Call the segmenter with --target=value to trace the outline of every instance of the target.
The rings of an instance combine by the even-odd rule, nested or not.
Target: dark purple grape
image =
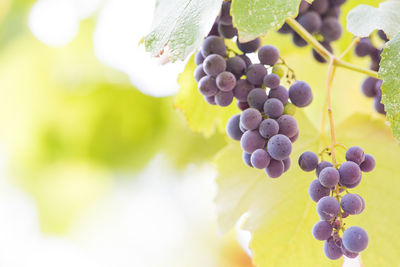
[[[253,64],[249,66],[246,72],[246,76],[248,81],[252,84],[256,86],[261,86],[263,83],[264,76],[267,74],[267,70],[264,65],[260,64]]]
[[[283,160],[282,161],[284,165],[284,172],[288,171],[291,165],[291,160],[289,157]]]
[[[249,108],[249,106],[247,102],[248,101],[237,101],[237,107],[242,111],[243,111]]]
[[[317,202],[322,198],[330,195],[330,189],[322,186],[319,181],[318,179],[312,181],[309,187],[309,195],[311,199],[315,202]]]
[[[222,72],[217,76],[216,81],[217,87],[222,91],[229,92],[227,91],[232,91],[233,89],[236,85],[236,79],[234,75],[230,72],[225,71],[223,72]]]
[[[312,53],[314,58],[319,62],[321,63],[325,63],[327,62],[325,58],[320,55],[315,49],[312,49]],[[332,53],[333,51],[332,47],[329,42],[323,41],[324,42],[320,42],[322,46],[326,48],[328,51]]]
[[[309,3],[304,0],[301,0],[301,2],[299,8],[299,12],[300,14],[305,12],[309,9],[310,5]]]
[[[244,151],[251,154],[252,153],[256,150],[259,149],[263,149],[265,145],[265,141],[263,137],[260,135],[258,131],[254,130],[250,131],[246,131],[243,135],[240,141],[241,142],[241,146]]]
[[[233,90],[234,95],[238,100],[243,102],[247,102],[248,95],[250,91],[254,89],[254,86],[247,81],[248,80],[241,79],[239,80],[238,80],[234,89]]]
[[[337,245],[332,236],[329,239],[324,242],[323,250],[327,258],[332,260],[336,260],[342,257],[343,255],[341,248]]]
[[[333,167],[327,167],[322,170],[318,178],[320,182],[324,187],[331,188],[335,187],[338,182],[339,182],[340,176],[338,171]]]
[[[386,115],[386,113],[384,104],[381,103],[381,96],[379,95],[375,97],[374,103],[374,107],[377,112],[381,114]]]
[[[279,117],[283,114],[284,107],[281,101],[277,100],[279,99],[269,98],[264,104],[264,111],[267,116],[271,118],[275,119]]]
[[[260,61],[260,63],[264,65],[268,65],[272,66],[279,60],[280,56],[279,50],[275,47],[270,45],[263,45],[258,51],[258,57]]]
[[[262,116],[260,112],[256,109],[252,108],[249,108],[244,111],[243,112],[240,117],[240,122],[243,127],[248,130],[254,130],[258,128],[262,120]]]
[[[329,167],[333,167],[333,166],[330,162],[326,161],[324,161],[320,162],[317,166],[316,171],[316,176],[319,177],[320,173],[324,168]]]
[[[288,34],[293,32],[293,29],[286,23],[284,23],[280,29],[278,31],[279,33],[284,34]]]
[[[268,98],[264,89],[256,88],[254,89],[253,89],[249,92],[247,100],[249,104],[249,106],[257,109],[261,111],[263,108],[265,102]]]
[[[365,172],[369,172],[373,170],[375,167],[376,163],[374,157],[368,154],[365,154],[365,158],[363,162],[360,165],[360,167],[361,171]]]
[[[319,221],[313,226],[312,230],[312,234],[315,239],[322,241],[327,240],[332,234],[333,228],[330,222],[328,221]]]
[[[226,66],[227,64],[226,70],[233,73],[236,77],[237,78],[239,78],[245,74],[246,66],[246,64],[244,60],[239,56],[235,56],[226,60]]]
[[[212,105],[216,105],[215,98],[215,96],[204,96],[204,98],[208,104]]]
[[[350,147],[346,152],[345,157],[347,161],[351,161],[354,162],[359,165],[364,161],[365,157],[364,152],[362,148],[358,146],[352,146],[354,147]]]
[[[298,127],[297,122],[295,118],[289,115],[281,115],[277,120],[279,127],[279,134],[282,134],[290,138],[296,135],[296,132],[297,134],[299,130]]]
[[[238,57],[239,57],[244,60],[244,61],[246,64],[246,68],[250,66],[252,63],[250,59],[247,55],[243,54],[242,55],[238,55]]]
[[[284,86],[279,86],[278,88],[270,90],[268,97],[270,98],[274,98],[278,99],[285,105],[288,101],[289,97],[289,93]]]
[[[292,144],[289,138],[284,135],[278,134],[269,139],[267,146],[268,152],[272,158],[278,160],[282,160],[288,157],[289,157],[290,154],[292,150]]]
[[[242,43],[242,42],[237,41],[237,45],[240,50],[244,53],[252,53],[256,51],[260,46],[261,42],[260,38],[257,38],[251,41]]]
[[[325,196],[320,199],[317,204],[317,213],[321,220],[330,220],[334,218],[338,215],[340,210],[340,206],[337,200],[333,197],[329,196]]]
[[[265,86],[271,88],[271,89],[275,89],[279,87],[280,83],[280,79],[279,76],[273,73],[265,75],[265,76],[263,80]]]
[[[263,149],[258,149],[254,151],[251,156],[251,163],[254,167],[259,169],[263,169],[267,168],[270,163],[271,158],[270,157],[268,153]]]
[[[218,27],[219,23],[218,22],[214,22],[214,23],[210,31],[207,36],[207,37],[211,36],[215,36],[219,37]]]
[[[196,82],[199,82],[201,78],[205,77],[206,76],[208,75],[204,72],[202,64],[201,64],[197,66],[194,72],[194,75]]]
[[[226,126],[226,131],[229,137],[235,140],[239,141],[241,138],[243,134],[243,133],[240,129],[239,124],[240,126],[240,115],[238,114],[236,114],[229,119]]]
[[[243,162],[250,167],[253,167],[251,163],[251,154],[244,152],[243,151],[243,155],[242,159],[243,157]]]
[[[345,3],[347,1],[345,0],[330,0],[330,5],[334,7],[339,6]]]
[[[226,39],[231,39],[237,35],[237,33],[238,33],[236,28],[234,28],[232,24],[228,25],[225,25],[221,23],[218,26],[218,31],[220,36]]]
[[[216,54],[213,54],[206,57],[203,63],[203,68],[205,73],[211,76],[213,76],[215,77],[226,69],[226,63],[225,59],[221,56]]]
[[[199,65],[203,63],[204,59],[203,55],[202,55],[201,51],[198,51],[195,55],[194,60],[196,65]]]
[[[324,15],[324,18],[331,17],[333,17],[337,19],[340,17],[341,12],[340,7],[336,6],[335,7],[331,7]]]
[[[388,42],[389,40],[387,37],[386,33],[382,30],[378,30],[378,35],[381,39],[382,40],[385,42]]]
[[[367,77],[362,84],[361,89],[362,93],[367,97],[373,97],[377,96],[377,90],[376,90],[378,79],[371,77]]]
[[[279,126],[277,122],[275,120],[271,119],[266,119],[262,121],[259,127],[259,131],[260,135],[267,139],[268,139],[277,134],[278,134],[279,130]]]
[[[313,11],[309,11],[303,14],[298,17],[298,21],[306,30],[312,34],[313,34],[317,33],[320,29],[322,25],[322,21],[320,16],[317,12]]]
[[[351,252],[359,253],[360,252],[364,250],[368,245],[368,236],[365,230],[360,227],[356,226],[352,226],[345,230],[342,237],[344,247]]]
[[[340,182],[339,183],[339,184],[348,188],[349,189],[357,187],[360,183],[362,178],[361,174],[360,177],[352,184],[344,184]]]
[[[267,175],[271,178],[277,178],[281,176],[284,172],[284,165],[282,161],[280,160],[271,159],[270,163],[266,169],[265,168]]]
[[[312,102],[313,96],[311,88],[306,82],[302,81],[297,81],[291,85],[289,89],[289,97],[291,101],[295,106],[300,107],[305,107],[309,105]]]
[[[341,200],[340,204],[343,210],[344,211],[352,215],[358,214],[361,212],[363,204],[360,196],[359,196],[355,194],[349,194],[351,193],[344,195],[341,199]]]
[[[375,48],[372,43],[370,39],[366,37],[367,38],[361,38],[359,42],[356,44],[355,48],[355,52],[357,56],[362,57],[369,55],[375,50]]]
[[[219,91],[215,96],[215,98],[216,104],[222,107],[224,107],[228,106],[232,103],[233,99],[233,92],[231,91],[227,92]]]
[[[318,164],[318,157],[315,153],[310,151],[307,151],[303,153],[302,154],[299,158],[298,163],[300,167],[303,171],[310,172],[317,168]]]
[[[322,15],[328,11],[329,7],[329,0],[314,0],[310,8],[312,10],[313,10],[319,14]]]
[[[232,17],[230,14],[231,2],[228,2],[224,1],[222,5],[220,14],[219,19],[219,23],[223,24],[224,25],[231,25],[232,23]]]
[[[323,20],[323,21],[320,32],[324,39],[324,40],[329,42],[338,40],[341,37],[342,33],[342,27],[340,23],[337,18],[332,17],[328,17]]]
[[[200,91],[202,95],[207,96],[213,96],[217,94],[218,92],[218,87],[217,87],[215,78],[211,76],[206,76],[202,78],[201,78],[198,84],[199,91]]]
[[[347,161],[347,162],[342,163],[338,170],[340,175],[340,183],[343,185],[352,185],[358,182],[358,181],[361,177],[361,171],[358,165],[355,163],[351,161]]]
[[[203,57],[206,57],[212,54],[216,54],[221,56],[224,57],[226,53],[226,46],[224,42],[220,37],[214,36],[208,36],[204,41],[201,50]]]
[[[294,44],[298,47],[303,47],[307,46],[307,42],[298,34],[295,31],[292,36],[292,40]]]

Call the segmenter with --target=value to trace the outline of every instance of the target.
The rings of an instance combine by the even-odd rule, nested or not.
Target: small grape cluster
[[[315,35],[320,42],[328,51],[333,52],[331,42],[338,40],[342,34],[342,28],[339,20],[340,12],[341,14],[340,6],[346,2],[346,0],[314,0],[312,4],[310,4],[304,0],[302,0],[299,9],[299,14],[296,19],[310,34]],[[288,25],[285,23],[278,32],[284,34],[292,34],[292,39],[294,44],[299,47],[303,47],[307,46],[307,42]],[[324,63],[327,61],[313,49],[312,51],[314,58],[319,62]]]
[[[329,259],[334,260],[341,258],[344,255],[349,258],[354,258],[368,246],[368,236],[365,230],[357,226],[353,226],[346,229],[342,220],[350,215],[360,214],[365,208],[365,201],[360,195],[348,192],[348,189],[356,187],[361,182],[362,172],[371,172],[375,167],[375,159],[370,155],[364,153],[363,149],[357,146],[353,146],[347,150],[345,155],[346,161],[338,167],[327,161],[323,161],[319,162],[318,156],[314,153],[309,151],[303,153],[300,157],[298,162],[301,169],[307,172],[316,171],[317,179],[313,180],[309,187],[309,194],[311,199],[317,203],[317,213],[321,220],[314,225],[312,232],[314,238],[321,241],[325,241],[323,248],[325,254]],[[344,191],[345,195],[341,195]]]
[[[370,70],[378,71],[381,59],[381,55],[382,49],[375,47],[370,38],[366,37],[360,39],[360,41],[356,44],[355,49],[355,54],[360,57],[364,57],[369,56],[371,60]],[[378,79],[371,77],[367,77],[364,81],[361,86],[361,91],[365,96],[370,98],[374,98],[374,107],[377,112],[384,115],[386,114],[384,104],[381,103],[382,93],[381,87],[382,85],[382,81]],[[385,42],[389,41],[385,33],[381,29],[377,33],[381,40]]]

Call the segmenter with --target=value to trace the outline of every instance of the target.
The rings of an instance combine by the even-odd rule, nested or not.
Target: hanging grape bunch
[[[369,56],[371,60],[370,70],[378,71],[381,59],[381,53],[382,49],[375,47],[373,43],[370,38],[366,37],[360,39],[355,48],[355,54],[360,57],[364,57]],[[367,77],[364,81],[361,86],[361,91],[365,96],[370,98],[374,98],[374,107],[377,112],[381,114],[386,114],[384,104],[381,103],[382,93],[381,87],[382,81],[372,77]],[[377,33],[380,38],[385,42],[389,41],[385,33],[381,29]]]
[[[296,19],[309,33],[317,37],[321,44],[330,52],[333,52],[331,42],[338,40],[342,34],[342,27],[339,21],[339,17],[341,12],[340,8],[347,0],[315,0],[311,5],[304,0],[302,0],[299,9],[299,13]],[[292,34],[292,39],[294,44],[299,47],[303,47],[307,46],[307,42],[288,25],[285,23],[278,32],[284,34]],[[313,49],[312,53],[314,57],[318,62],[324,63],[327,61]]]
[[[310,183],[309,190],[310,198],[317,203],[317,213],[321,220],[314,225],[312,232],[314,238],[321,241],[325,241],[323,248],[325,255],[330,259],[335,260],[340,258],[344,255],[349,258],[354,258],[368,246],[368,236],[363,228],[356,226],[346,228],[343,219],[351,215],[356,215],[361,213],[365,208],[365,203],[362,197],[357,194],[349,193],[348,190],[354,188],[360,184],[362,177],[362,172],[369,172],[373,170],[375,166],[375,160],[370,154],[364,154],[364,151],[359,147],[355,146],[350,148],[346,152],[345,157],[347,161],[339,165],[334,166],[331,162],[325,161],[319,162],[318,157],[315,153],[308,151],[303,153],[300,157],[298,162],[301,169],[307,172],[315,171],[317,178]],[[327,152],[326,148],[323,152]]]
[[[230,2],[224,2],[220,14],[209,35],[204,41],[201,50],[196,54],[195,61],[197,67],[194,74],[201,94],[205,97],[206,101],[212,105],[227,106],[236,98],[238,106],[244,113],[232,116],[227,125],[227,133],[232,139],[240,141],[243,151],[243,160],[247,165],[260,169],[265,169],[269,177],[277,178],[290,168],[290,154],[292,150],[292,142],[296,141],[299,135],[298,125],[293,115],[296,107],[304,107],[310,104],[313,98],[310,86],[306,82],[296,81],[290,86],[289,91],[281,85],[281,79],[285,70],[281,67],[279,50],[273,46],[267,45],[260,47],[260,38],[246,43],[237,42],[238,49],[244,53],[230,57],[223,39],[229,39],[237,36],[237,31],[232,25],[232,19],[229,13],[230,9]],[[257,52],[259,63],[252,63],[247,54]]]

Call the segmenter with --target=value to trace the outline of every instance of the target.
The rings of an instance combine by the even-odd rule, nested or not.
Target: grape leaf
[[[387,113],[387,118],[390,123],[394,135],[400,142],[400,61],[399,57],[400,51],[400,33],[388,42],[383,50],[382,54],[382,58],[380,63],[379,76],[383,79],[382,92],[382,102],[385,106],[385,110]]]
[[[292,159],[292,166],[287,174],[277,179],[269,179],[263,170],[256,170],[243,165],[241,158],[242,154],[239,143],[231,144],[218,155],[216,162],[219,171],[218,184],[218,192],[216,200],[218,219],[221,230],[226,231],[231,228],[242,214],[248,214],[242,228],[252,233],[252,240],[250,246],[253,252],[255,265],[259,267],[270,266],[339,266],[342,260],[336,261],[327,260],[322,250],[322,242],[314,240],[311,234],[312,225],[319,220],[315,210],[316,204],[308,199],[308,185],[315,177],[315,172],[307,173],[301,171],[297,165],[297,159],[299,154],[307,150],[317,151],[323,147],[319,146],[320,141],[318,131],[301,114],[297,117],[301,130],[300,140],[295,144]],[[370,237],[370,244],[367,250],[362,253],[362,261],[364,266],[398,266],[398,258],[400,230],[397,226],[400,222],[400,214],[392,212],[395,206],[400,199],[397,188],[400,183],[393,175],[400,172],[400,167],[397,161],[400,149],[391,136],[390,131],[384,124],[382,120],[372,120],[370,116],[356,114],[345,121],[337,128],[339,142],[349,146],[354,145],[361,145],[367,153],[373,154],[377,161],[377,168],[372,172],[363,175],[363,181],[359,187],[350,191],[360,193],[368,204],[364,214],[348,217],[346,221],[347,225],[358,225],[366,229]],[[337,151],[341,160],[344,156],[344,151],[339,148]],[[371,143],[371,136],[375,138]],[[379,217],[379,224],[375,219]]]
[[[207,137],[211,136],[216,130],[223,132],[227,121],[232,115],[239,112],[237,107],[235,101],[228,107],[213,106],[207,103],[203,97],[199,92],[197,88],[197,83],[194,78],[193,73],[195,66],[193,56],[185,68],[184,72],[180,74],[178,81],[180,88],[175,101],[175,108],[183,112],[189,126],[193,131],[202,133]]]
[[[265,34],[270,30],[274,30],[279,29],[287,18],[296,16],[298,12],[298,8],[301,0],[233,0],[232,2],[231,13],[233,17],[233,23],[239,31],[239,39],[243,42],[247,42]],[[311,3],[313,1],[307,1]]]
[[[374,30],[381,29],[391,38],[397,34],[400,30],[400,1],[396,0],[392,0],[380,4],[378,8],[373,7],[368,5],[360,5],[356,7],[348,13],[347,20],[347,30],[357,36],[362,37],[366,37],[370,35]]]
[[[219,12],[222,0],[157,0],[151,32],[145,38],[145,46],[147,51],[151,52],[152,56],[157,56],[166,52],[172,61],[183,60],[195,50],[200,44],[204,37],[209,31],[213,23]]]

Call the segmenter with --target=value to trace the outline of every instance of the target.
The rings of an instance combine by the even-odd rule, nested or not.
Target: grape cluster
[[[346,0],[314,0],[312,4],[310,4],[304,0],[302,0],[299,9],[299,13],[296,19],[310,34],[315,35],[320,42],[328,51],[332,52],[331,42],[338,40],[342,34],[342,27],[339,21],[339,17],[341,12],[340,6],[346,2]],[[288,25],[285,23],[278,32],[284,34],[292,34],[292,39],[294,44],[299,47],[303,47],[307,46],[307,42]],[[314,57],[318,62],[324,63],[327,61],[313,49],[312,53]]]
[[[370,98],[374,98],[374,107],[377,112],[384,115],[386,114],[384,104],[381,103],[382,93],[381,87],[382,85],[382,81],[378,79],[371,77],[367,77],[364,81],[361,86],[361,91],[365,96]],[[360,57],[364,57],[369,56],[371,60],[370,70],[378,71],[381,59],[381,55],[382,49],[375,47],[370,38],[364,37],[358,42],[355,47],[355,54]],[[381,29],[377,33],[380,38],[385,42],[389,41],[385,33]]]
[[[368,246],[368,236],[365,230],[357,226],[353,226],[346,229],[342,220],[350,215],[356,215],[362,213],[365,208],[365,201],[360,195],[348,192],[348,189],[354,188],[361,182],[362,172],[371,172],[375,167],[375,159],[370,155],[364,153],[363,149],[357,146],[353,146],[348,149],[345,155],[346,161],[337,168],[331,163],[327,161],[323,161],[319,162],[318,156],[314,153],[309,151],[303,153],[300,157],[298,162],[301,169],[307,172],[315,171],[317,178],[310,183],[309,190],[310,198],[317,203],[317,213],[321,220],[314,225],[312,232],[314,238],[321,241],[325,241],[323,248],[325,255],[330,259],[335,260],[340,258],[344,255],[349,258],[354,258]],[[345,195],[341,195],[344,191]]]

